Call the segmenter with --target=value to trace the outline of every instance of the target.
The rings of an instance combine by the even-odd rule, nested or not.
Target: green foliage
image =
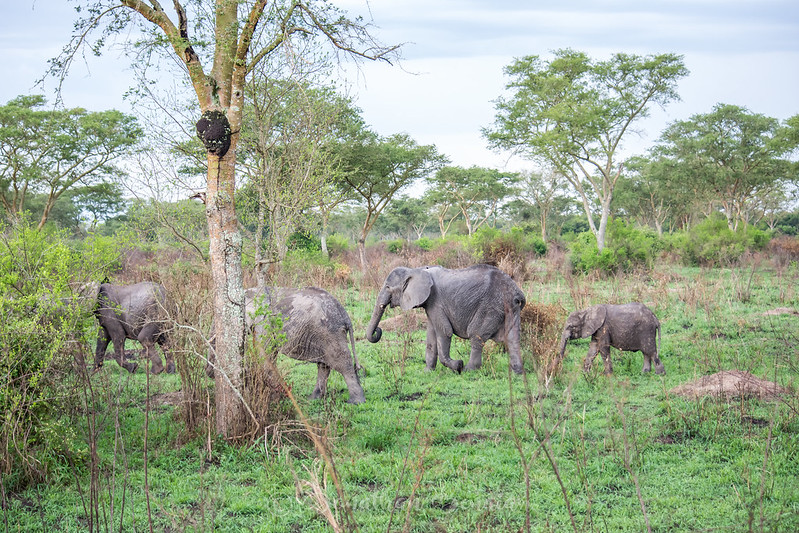
[[[348,251],[350,247],[350,243],[348,239],[344,236],[339,234],[332,234],[327,237],[327,244],[328,250],[331,255],[338,254]]]
[[[405,242],[403,239],[395,239],[387,243],[387,249],[390,253],[397,254],[401,253],[403,249]]]
[[[680,234],[675,238],[676,246],[681,253],[684,262],[688,265],[700,266],[719,265],[728,265],[737,262],[745,253],[761,250],[768,244],[769,234],[749,225],[740,225],[736,231],[730,229],[725,218],[721,214],[716,213],[695,226],[687,232]]]
[[[427,237],[422,237],[415,241],[415,243],[418,247],[424,251],[431,251],[434,245],[434,241]]]
[[[612,219],[608,225],[608,237],[606,245],[602,252],[598,251],[596,240],[591,233],[580,233],[570,245],[572,267],[576,272],[598,271],[606,273],[629,272],[639,268],[652,268],[657,254],[665,248],[665,243],[657,237],[656,233],[646,228],[639,228],[627,223],[620,219]]]
[[[799,210],[789,213],[784,213],[776,222],[776,228],[782,233],[786,235],[799,235]]]
[[[546,253],[547,247],[539,235],[517,227],[511,228],[510,232],[503,232],[495,228],[485,227],[472,234],[470,246],[477,256],[481,257],[483,261],[490,261],[497,262],[504,257],[519,258],[532,254],[540,257]]]
[[[288,244],[290,250],[302,250],[310,252],[317,252],[321,251],[321,242],[319,238],[307,231],[296,231],[289,238]]]
[[[0,108],[0,168],[14,169],[3,173],[0,191],[2,202],[11,215],[18,216],[35,207],[28,204],[29,196],[38,195],[41,202],[34,213],[42,225],[47,221],[50,210],[61,196],[72,189],[80,189],[86,194],[94,186],[109,182],[125,174],[123,168],[115,164],[118,159],[131,152],[143,133],[134,118],[117,111],[89,112],[83,108],[65,109],[47,109],[45,97],[38,95],[17,97]],[[87,208],[98,207],[96,190],[89,194]],[[107,189],[101,196],[108,200]]]
[[[60,417],[66,404],[74,400],[73,389],[75,382],[74,362],[78,363],[77,369],[85,361],[87,334],[94,331],[93,303],[94,294],[87,282],[101,280],[118,262],[114,243],[107,238],[91,237],[79,242],[69,242],[63,233],[38,231],[25,221],[13,228],[2,228],[0,235],[0,317],[0,400],[0,472],[15,472],[11,485],[42,479],[75,435],[69,421]]]

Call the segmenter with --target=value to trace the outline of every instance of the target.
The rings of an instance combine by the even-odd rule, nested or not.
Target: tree
[[[693,182],[707,201],[719,202],[726,217],[730,229],[736,229],[740,223],[748,223],[750,208],[759,196],[777,188],[781,180],[795,180],[797,176],[796,167],[787,157],[796,149],[797,141],[791,134],[794,128],[788,120],[783,126],[777,119],[753,113],[743,107],[718,103],[710,113],[693,115],[689,120],[674,122],[666,128],[653,152],[671,165],[674,173],[685,183]]]
[[[635,122],[647,116],[652,104],[664,105],[679,98],[676,89],[677,81],[688,74],[680,55],[669,54],[642,56],[618,53],[605,61],[592,61],[584,53],[562,49],[555,52],[552,60],[547,62],[536,56],[525,56],[504,69],[511,80],[505,87],[513,93],[509,99],[500,97],[495,102],[497,112],[493,128],[484,128],[483,133],[493,148],[511,150],[525,157],[540,161],[565,177],[579,195],[599,249],[603,249],[614,189],[624,165],[616,160],[625,138],[632,133]],[[598,228],[594,219],[597,214],[599,218]]]
[[[366,206],[366,215],[357,241],[361,268],[366,270],[365,241],[381,213],[398,192],[420,178],[424,178],[445,163],[445,158],[437,153],[435,145],[419,145],[406,134],[396,134],[383,139],[373,133],[365,132],[362,137],[345,147],[346,153],[343,157],[345,172],[341,179],[351,187],[356,197]]]
[[[281,262],[287,255],[289,238],[313,214],[312,209],[317,206],[338,163],[338,154],[326,147],[340,137],[339,132],[350,115],[355,113],[349,100],[338,95],[334,90],[288,79],[272,80],[267,77],[250,83],[251,93],[246,109],[251,118],[242,134],[243,166],[248,177],[248,185],[254,188],[255,209],[248,211],[256,217],[255,246],[256,271],[261,286],[265,282],[263,264]],[[261,242],[263,234],[266,238],[266,247]]]
[[[45,225],[57,200],[68,191],[78,187],[91,187],[117,178],[124,173],[114,163],[131,150],[142,135],[135,118],[114,110],[101,112],[89,112],[84,109],[51,110],[43,109],[46,103],[44,96],[19,96],[0,108],[0,200],[8,215],[17,218],[26,210],[29,194],[40,195],[44,200],[40,213],[36,213],[39,219],[38,230]]]
[[[450,197],[452,205],[464,219],[469,236],[473,234],[477,229],[495,215],[500,204],[514,189],[514,185],[518,180],[517,174],[503,173],[497,170],[474,166],[468,169],[457,167],[444,167],[427,179],[432,191],[431,196],[440,199]]]
[[[547,241],[549,227],[548,222],[555,205],[567,199],[564,183],[560,176],[555,171],[548,171],[546,175],[536,172],[529,171],[521,173],[521,186],[518,192],[518,197],[533,207],[539,220],[542,240]]]
[[[386,47],[375,42],[362,24],[351,21],[325,2],[256,0],[248,3],[230,0],[184,3],[173,0],[174,14],[170,17],[157,0],[85,0],[78,8],[83,17],[76,24],[72,41],[52,64],[55,73],[63,77],[94,29],[102,27],[101,37],[91,46],[97,51],[109,36],[116,34],[125,35],[133,24],[137,26],[136,45],[144,43],[152,50],[160,50],[178,61],[183,76],[188,76],[201,113],[196,130],[207,151],[207,163],[205,201],[210,244],[209,253],[212,276],[216,347],[216,391],[217,431],[226,437],[234,437],[236,423],[245,409],[239,394],[244,343],[244,296],[242,276],[242,241],[234,204],[236,185],[236,151],[242,126],[246,78],[258,64],[281,49],[293,39],[325,39],[340,51],[355,57],[371,59],[388,59],[397,47]],[[210,28],[211,35],[202,34],[203,28]],[[195,37],[189,34],[190,28],[199,32]]]
[[[429,208],[429,204],[422,199],[403,195],[395,199],[387,206],[385,219],[388,219],[388,226],[394,231],[407,240],[412,240],[414,235],[417,240],[422,237],[430,221]]]

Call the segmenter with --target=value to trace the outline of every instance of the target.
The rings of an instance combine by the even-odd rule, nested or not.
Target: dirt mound
[[[789,390],[775,383],[758,378],[748,372],[736,370],[722,371],[679,386],[670,391],[674,394],[692,398],[704,396],[710,396],[730,398],[741,397],[753,397],[763,399],[772,399],[779,396],[791,394]]]
[[[762,314],[765,316],[774,316],[787,314],[794,315],[799,315],[799,311],[792,308],[782,307],[781,308],[777,308],[767,311]]]

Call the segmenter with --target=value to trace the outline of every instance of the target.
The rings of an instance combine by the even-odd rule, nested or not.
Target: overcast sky
[[[375,32],[384,43],[404,43],[402,65],[365,64],[358,73],[346,73],[367,123],[382,136],[406,131],[420,144],[434,144],[458,166],[478,165],[515,170],[532,167],[529,163],[489,151],[480,129],[493,124],[495,99],[502,94],[506,80],[501,70],[519,56],[538,55],[547,58],[554,49],[571,48],[602,60],[617,52],[644,54],[681,53],[691,74],[678,85],[682,101],[671,104],[665,111],[653,110],[653,117],[643,124],[644,137],[628,142],[629,152],[641,152],[652,143],[667,123],[710,111],[716,103],[735,104],[780,120],[799,113],[799,0],[603,0],[562,0],[558,2],[486,0],[332,0],[335,4],[375,24]],[[0,25],[0,46],[7,78],[0,86],[0,102],[4,103],[22,93],[37,92],[32,86],[45,70],[48,62],[68,40],[74,17],[72,3],[61,0],[6,0]],[[96,110],[113,108],[130,111],[120,96],[132,84],[124,70],[127,62],[115,52],[75,65],[64,91],[65,105]],[[172,2],[162,2],[169,11]]]

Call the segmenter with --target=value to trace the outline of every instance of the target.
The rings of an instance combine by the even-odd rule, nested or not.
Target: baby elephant
[[[658,343],[660,335],[660,323],[651,310],[641,303],[630,303],[621,305],[605,304],[596,305],[587,309],[574,312],[568,318],[562,334],[559,352],[559,360],[563,360],[567,341],[573,339],[591,337],[589,350],[583,366],[586,371],[590,370],[592,363],[598,352],[602,354],[606,374],[612,374],[612,364],[610,356],[610,346],[625,351],[641,351],[644,356],[643,372],[650,372],[653,360],[656,374],[665,374],[665,369],[658,356]]]
[[[350,319],[342,304],[326,291],[312,287],[301,289],[271,288],[250,288],[245,291],[245,324],[247,334],[262,335],[269,322],[260,310],[266,308],[283,316],[283,329],[286,339],[279,352],[298,360],[318,364],[317,383],[310,398],[317,399],[325,394],[330,370],[335,370],[342,374],[349,391],[348,403],[359,404],[366,400],[357,373],[358,362],[355,353],[354,330]],[[210,365],[206,370],[209,376],[213,377],[213,369]]]
[[[151,282],[142,282],[131,285],[117,285],[106,283],[96,286],[96,303],[95,314],[100,326],[97,339],[95,358],[95,366],[99,369],[102,365],[109,342],[113,343],[114,357],[118,364],[130,372],[134,372],[138,365],[124,361],[124,347],[126,339],[137,340],[143,345],[145,355],[151,360],[151,372],[156,375],[165,369],[155,346],[160,345],[167,362],[166,369],[168,373],[175,373],[175,363],[168,345],[168,334],[169,322],[166,311],[169,303],[165,288],[159,284]]]

